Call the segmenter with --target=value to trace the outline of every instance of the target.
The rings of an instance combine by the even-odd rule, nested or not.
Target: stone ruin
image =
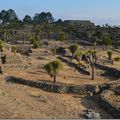
[[[100,95],[99,103],[101,107],[111,114],[114,118],[120,118],[120,80],[117,80],[119,81],[109,83],[105,85],[104,84],[104,88],[108,88],[107,89],[103,91]]]

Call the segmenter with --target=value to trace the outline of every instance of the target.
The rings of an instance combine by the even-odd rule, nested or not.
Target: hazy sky
[[[120,0],[0,0],[0,10],[6,9],[6,10],[11,8],[15,10],[17,14],[20,18],[23,18],[24,15],[28,14],[32,16],[33,17],[35,13],[39,13],[43,11],[50,11],[53,15],[54,17],[58,19],[59,18],[65,19],[90,20],[93,22],[95,22],[97,24],[103,24],[107,23],[112,24],[120,24]]]

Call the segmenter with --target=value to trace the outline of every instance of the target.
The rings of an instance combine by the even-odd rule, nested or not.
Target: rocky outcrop
[[[83,115],[85,119],[101,119],[101,118],[100,114],[90,109],[89,109],[87,110],[86,110],[84,115]]]

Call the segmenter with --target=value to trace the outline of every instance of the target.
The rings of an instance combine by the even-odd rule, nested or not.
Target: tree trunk
[[[92,80],[94,80],[94,63],[92,63]]]
[[[54,75],[54,83],[56,83],[56,75]]]
[[[79,63],[78,62],[79,65],[79,69],[81,66],[80,62],[81,64],[80,60]]]
[[[0,65],[0,74],[3,74],[2,67]]]

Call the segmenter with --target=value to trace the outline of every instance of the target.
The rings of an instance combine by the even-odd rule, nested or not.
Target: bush
[[[57,39],[62,42],[63,41],[67,40],[66,39],[66,36],[64,32],[60,32],[58,35],[58,38]]]
[[[75,54],[79,49],[79,45],[75,44],[71,45],[70,45],[69,49],[72,54],[72,56],[73,58]]]
[[[112,60],[112,56],[113,52],[112,51],[108,51],[107,53],[108,55],[108,59],[111,60]]]
[[[34,50],[35,49],[40,47],[40,45],[38,41],[34,40],[33,45]]]
[[[16,46],[12,46],[12,51],[14,54],[15,56],[17,49],[17,47]]]
[[[54,56],[56,53],[56,48],[52,48],[51,51]]]
[[[103,37],[103,41],[102,41],[104,45],[107,45],[108,46],[112,44],[112,40],[110,36],[106,35],[104,36]]]
[[[0,50],[3,51],[4,43],[0,38]]]

